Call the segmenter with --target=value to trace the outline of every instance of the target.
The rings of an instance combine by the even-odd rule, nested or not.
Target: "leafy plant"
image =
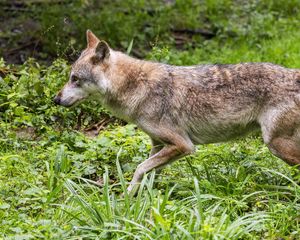
[[[66,60],[58,59],[47,67],[31,59],[18,66],[6,64],[1,58],[0,68],[0,238],[7,239],[299,239],[299,195],[299,170],[288,166],[282,161],[271,155],[259,136],[254,136],[228,143],[199,146],[195,154],[172,164],[154,178],[154,171],[145,176],[135,197],[128,194],[126,189],[136,166],[148,156],[150,142],[148,137],[131,124],[119,124],[114,120],[101,129],[97,137],[92,138],[86,135],[85,129],[111,116],[95,102],[89,102],[72,109],[67,109],[54,105],[52,99],[68,78],[70,67]],[[56,51],[62,56],[74,46],[83,47],[84,29],[90,26],[91,17],[102,24],[95,32],[111,40],[112,46],[127,49],[132,55],[137,49],[149,59],[172,64],[185,65],[204,63],[232,63],[250,61],[268,61],[299,69],[300,32],[298,27],[299,7],[298,1],[198,1],[177,1],[166,3],[154,1],[134,1],[135,7],[128,1],[67,1],[70,8],[67,18],[71,25],[63,29],[61,20],[66,11],[57,4],[39,10],[44,32],[42,36],[46,52]],[[188,40],[183,45],[177,44],[171,28],[197,30],[200,26],[210,30],[215,35],[210,41],[200,37],[183,35]],[[50,13],[59,16],[54,20]],[[95,9],[101,9],[100,15]]]

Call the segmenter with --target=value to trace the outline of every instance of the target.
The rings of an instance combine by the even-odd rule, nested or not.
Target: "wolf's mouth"
[[[63,100],[58,96],[57,95],[54,99],[54,102],[59,105],[70,108],[70,107],[74,107],[78,105],[82,102],[83,102],[85,98],[80,98],[75,100],[72,98],[70,98]]]

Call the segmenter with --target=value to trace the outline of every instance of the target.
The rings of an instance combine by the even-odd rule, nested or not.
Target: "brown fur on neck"
[[[105,73],[107,77],[111,82],[112,88],[107,97],[107,104],[111,105],[111,108],[126,109],[130,109],[132,113],[126,113],[133,116],[138,112],[139,107],[148,96],[148,94],[156,83],[160,80],[165,71],[161,64],[148,61],[139,60],[119,52],[115,52],[115,62],[111,66],[107,68]]]

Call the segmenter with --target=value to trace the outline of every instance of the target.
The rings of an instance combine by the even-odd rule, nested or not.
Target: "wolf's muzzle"
[[[60,105],[61,101],[61,99],[59,95],[55,96],[55,98],[53,100],[55,104]]]

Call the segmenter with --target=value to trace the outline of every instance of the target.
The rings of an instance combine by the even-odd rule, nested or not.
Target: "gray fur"
[[[269,63],[244,63],[232,65],[202,65],[186,67],[182,66],[174,66],[135,59],[124,54],[113,50],[96,38],[92,33],[87,32],[88,47],[73,66],[71,74],[81,78],[81,83],[79,87],[73,87],[71,80],[58,95],[56,102],[62,105],[69,106],[75,104],[77,95],[79,101],[92,96],[115,115],[128,121],[136,124],[152,138],[153,149],[149,158],[138,166],[129,189],[139,182],[143,174],[154,168],[159,169],[170,162],[193,152],[194,145],[227,141],[246,134],[254,130],[261,130],[265,142],[273,153],[290,164],[300,164],[300,156],[300,71],[296,69],[290,69]],[[96,62],[92,60],[99,50],[107,56]],[[68,102],[68,94],[74,98]]]

